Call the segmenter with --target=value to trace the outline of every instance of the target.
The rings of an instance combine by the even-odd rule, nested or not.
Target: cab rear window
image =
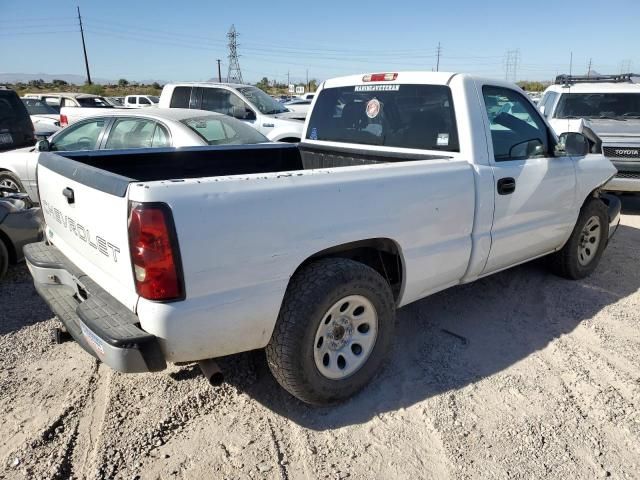
[[[306,138],[310,140],[319,140],[346,143],[453,152],[460,151],[451,91],[447,86],[436,85],[388,84],[372,84],[324,89],[319,95],[309,121]]]

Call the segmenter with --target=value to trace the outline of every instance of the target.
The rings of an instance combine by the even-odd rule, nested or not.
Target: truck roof
[[[236,83],[216,82],[173,82],[165,85],[166,86],[174,86],[172,87],[181,86],[193,86],[216,87],[221,87],[219,86],[226,87],[234,88],[245,87],[252,87],[252,85]]]
[[[551,85],[546,90],[561,93],[640,93],[640,84],[632,83],[609,83],[605,82],[601,83],[585,83],[587,82],[568,85]]]
[[[453,76],[458,74],[451,72],[412,71],[400,72],[389,71],[385,72],[370,72],[334,78],[327,80],[324,84],[325,88],[365,84],[370,83],[382,84],[387,83],[422,84],[437,84],[446,85]],[[374,75],[377,73],[388,73],[398,75],[394,80],[384,81],[365,81],[364,77],[368,75]]]
[[[37,93],[25,93],[23,97],[49,96],[55,96],[75,98],[90,98],[99,97],[99,95],[83,93],[79,92],[39,92]]]

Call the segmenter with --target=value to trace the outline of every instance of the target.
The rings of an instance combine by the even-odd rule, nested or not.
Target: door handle
[[[515,191],[516,187],[516,182],[514,178],[510,177],[506,177],[498,180],[497,185],[497,191],[499,195],[507,195],[511,194]]]
[[[63,189],[62,193],[64,197],[66,197],[68,204],[71,204],[75,203],[74,191],[70,188],[68,187]]]

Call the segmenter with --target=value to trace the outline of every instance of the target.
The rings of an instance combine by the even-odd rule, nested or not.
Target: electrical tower
[[[229,56],[228,54],[229,62],[227,81],[229,83],[244,83],[239,63],[239,56],[237,50],[238,45],[237,40],[239,35],[236,31],[234,25],[232,25],[227,35],[229,42],[228,40]]]
[[[520,60],[520,53],[519,48],[515,50],[510,50],[506,52],[504,64],[505,66],[505,80],[515,82],[517,81],[517,71]]]

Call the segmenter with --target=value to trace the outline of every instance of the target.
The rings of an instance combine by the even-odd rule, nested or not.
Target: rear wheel
[[[25,190],[20,181],[12,173],[5,171],[0,171],[0,187],[8,188],[16,192],[20,192],[24,193]]]
[[[588,200],[582,208],[574,229],[569,239],[563,248],[550,257],[550,263],[553,270],[557,275],[571,279],[581,279],[591,274],[597,266],[601,257],[607,242],[609,231],[608,209],[601,200],[593,198]]]
[[[395,320],[395,309],[393,296],[388,283],[379,273],[364,264],[347,259],[336,258],[320,260],[310,264],[295,274],[285,296],[279,317],[270,342],[266,349],[268,365],[277,381],[290,393],[305,402],[316,404],[328,404],[344,400],[363,388],[380,369],[391,342]]]

